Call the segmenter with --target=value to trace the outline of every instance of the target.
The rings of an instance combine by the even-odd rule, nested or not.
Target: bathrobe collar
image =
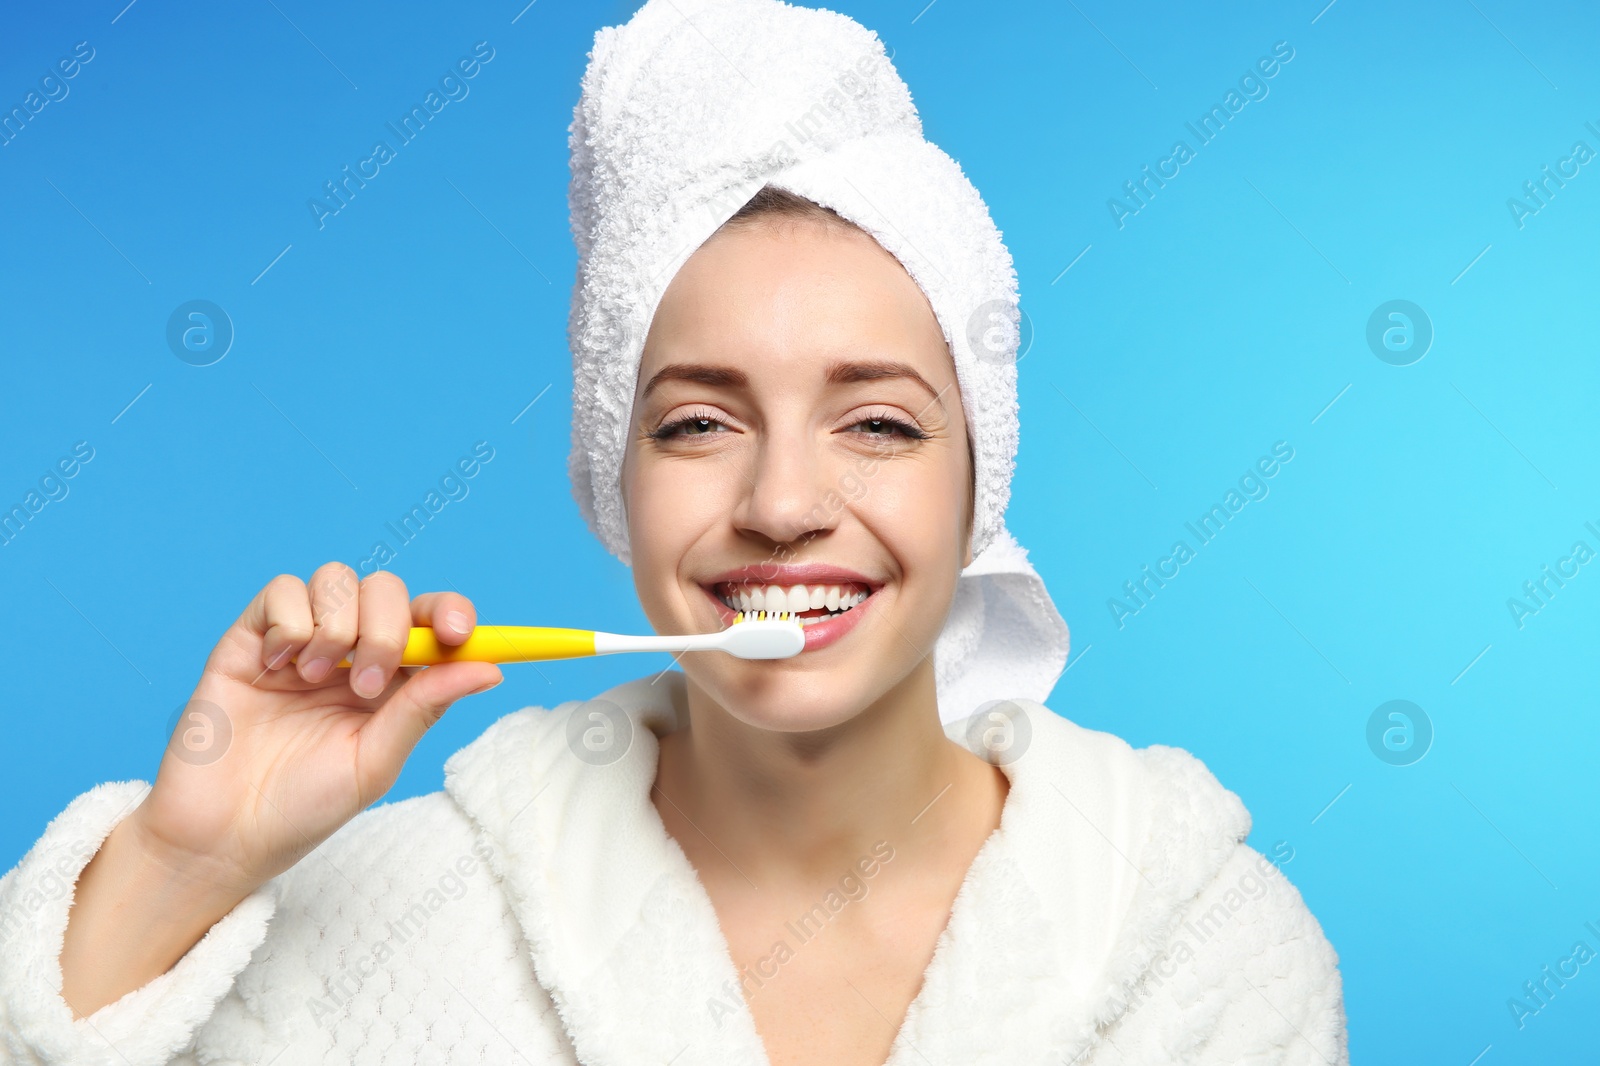
[[[1170,942],[1183,904],[1199,893],[1250,828],[1244,805],[1187,752],[1158,745],[1136,751],[1112,734],[1082,728],[1033,701],[1018,700],[1008,710],[1012,754],[1001,764],[1011,783],[999,829],[986,840],[969,871],[885,1066],[949,1060],[978,1064],[1070,1060],[1098,1041],[1097,1031],[1127,1009],[1129,987]],[[579,1060],[590,1066],[768,1062],[710,898],[650,800],[661,736],[687,714],[682,673],[627,682],[593,700],[508,713],[446,762],[445,790],[476,825],[525,937],[535,973],[552,998]],[[946,734],[962,742],[1000,721],[988,713],[946,724]]]

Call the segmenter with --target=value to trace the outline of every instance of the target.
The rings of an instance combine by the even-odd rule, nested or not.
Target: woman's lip
[[[841,639],[860,621],[859,616],[876,600],[876,593],[872,593],[854,607],[834,617],[804,627],[805,643],[802,654],[829,646]],[[739,613],[729,608],[713,590],[705,589],[706,593],[718,612],[718,618],[724,627],[732,624]]]
[[[709,588],[721,584],[752,584],[784,586],[823,584],[858,584],[874,591],[884,583],[847,568],[821,563],[795,564],[775,564],[765,563],[731,569],[704,579],[702,585]]]

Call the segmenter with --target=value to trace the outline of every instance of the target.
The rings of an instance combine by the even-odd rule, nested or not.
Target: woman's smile
[[[764,563],[725,571],[699,584],[717,609],[719,619],[724,625],[731,624],[738,614],[762,611],[792,613],[806,630],[806,651],[818,650],[837,641],[857,625],[866,606],[885,582],[849,569],[821,563],[779,565]]]

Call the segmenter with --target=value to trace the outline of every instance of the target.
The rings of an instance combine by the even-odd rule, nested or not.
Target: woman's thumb
[[[363,784],[362,793],[375,799],[392,785],[405,761],[427,730],[442,717],[450,705],[461,698],[492,688],[503,680],[502,672],[494,664],[475,662],[457,662],[431,666],[415,673],[381,706],[361,728],[358,772]]]

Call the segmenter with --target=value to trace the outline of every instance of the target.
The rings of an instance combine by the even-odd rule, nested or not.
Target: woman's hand
[[[278,575],[260,591],[214,649],[164,754],[152,792],[132,815],[142,843],[171,865],[188,864],[246,893],[292,865],[388,790],[421,737],[457,699],[500,683],[501,670],[490,663],[455,662],[424,668],[399,666],[411,626],[432,626],[442,644],[460,645],[477,622],[472,602],[458,593],[430,592],[409,601],[402,579],[382,570],[361,579],[342,562],[321,566],[307,583],[291,575]]]
[[[403,581],[383,571],[359,581],[349,566],[328,562],[307,582],[282,574],[262,589],[214,648],[164,753],[154,785],[139,807],[117,824],[79,876],[61,951],[62,995],[77,1017],[85,1017],[169,970],[217,921],[262,884],[288,868],[389,790],[421,736],[455,700],[498,684],[502,672],[493,664],[467,661],[401,669],[399,662],[412,625],[431,626],[444,644],[463,643],[476,624],[474,605],[457,593],[426,593],[409,602]],[[333,666],[348,657],[353,667]]]

